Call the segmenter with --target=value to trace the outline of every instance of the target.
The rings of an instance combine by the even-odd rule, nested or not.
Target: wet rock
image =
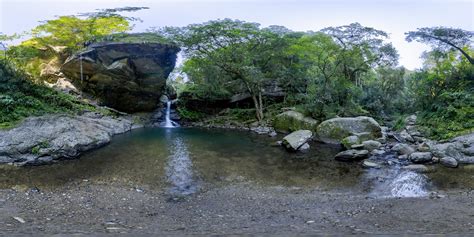
[[[352,149],[350,148],[354,145],[360,144],[360,141],[358,136],[352,135],[353,136],[349,136],[343,139],[342,140],[341,142],[343,146],[347,149]]]
[[[372,151],[381,147],[383,145],[380,142],[372,140],[367,140],[369,141],[365,141],[361,143],[363,144],[365,149],[371,151]]]
[[[269,133],[268,136],[273,137],[277,136],[277,133],[274,131],[273,131]]]
[[[417,147],[417,151],[422,152],[429,152],[431,149],[428,143],[422,142],[424,143],[419,144]]]
[[[364,149],[364,145],[362,144],[357,144],[353,145],[349,148],[352,149],[360,150]]]
[[[276,116],[273,121],[273,126],[276,131],[285,133],[300,130],[305,130],[316,131],[317,126],[319,123],[318,121],[310,117],[306,117],[301,113],[294,111],[290,110],[282,113]]]
[[[444,166],[452,168],[454,168],[458,167],[458,161],[452,157],[447,157],[449,156],[445,157],[444,157],[440,159],[440,163]]]
[[[407,160],[408,159],[408,155],[399,155],[397,158],[400,160]]]
[[[353,149],[349,150],[343,151],[337,154],[336,153],[335,159],[339,161],[354,161],[361,160],[367,158],[368,158],[369,152],[368,150],[356,150]]]
[[[283,138],[282,143],[287,149],[292,151],[296,151],[308,141],[312,136],[312,132],[308,130],[299,130],[294,132],[293,132]]]
[[[113,135],[123,133],[131,130],[132,122],[125,119],[117,119],[99,114],[93,113],[86,113],[80,116],[58,115],[52,115],[28,118],[17,127],[9,130],[0,131],[0,162],[5,163],[13,163],[17,165],[35,164],[33,165],[49,163],[54,160],[62,158],[73,158],[77,157],[84,152],[104,145],[108,143]]]
[[[399,143],[395,145],[390,149],[393,151],[398,153],[396,154],[403,155],[409,155],[414,152],[415,152],[415,149],[409,145],[407,144],[401,143]]]
[[[273,128],[271,127],[262,126],[259,126],[255,127],[251,127],[250,130],[260,135],[267,134],[269,134],[275,132]]]
[[[358,117],[335,118],[324,121],[320,124],[317,129],[317,136],[320,141],[327,143],[336,144],[340,144],[344,138],[353,135],[357,135],[361,141],[372,139],[376,139],[382,136],[382,131],[380,126],[373,118],[362,116]],[[366,133],[366,137],[362,138],[362,133]]]
[[[411,162],[416,163],[426,163],[432,161],[432,153],[430,152],[415,152],[411,154],[410,153],[409,159]]]
[[[369,153],[372,155],[376,155],[374,156],[378,155],[382,155],[386,153],[386,151],[378,149],[374,149],[376,150],[373,150]]]
[[[414,138],[405,130],[402,130],[399,135],[400,135],[400,138],[404,140],[403,141],[407,142],[411,142],[411,143],[415,142]]]
[[[373,168],[377,169],[381,168],[381,165],[377,163],[371,161],[365,160],[364,160],[362,164],[363,167],[366,168]]]
[[[308,152],[310,149],[310,145],[307,143],[304,144],[297,150],[303,152]]]

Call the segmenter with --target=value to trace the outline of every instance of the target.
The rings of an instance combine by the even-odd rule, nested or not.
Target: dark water
[[[128,185],[132,187],[143,187],[166,190],[174,194],[189,194],[198,191],[202,186],[223,185],[234,182],[247,182],[257,185],[293,187],[309,187],[336,190],[371,190],[366,179],[368,171],[364,169],[357,163],[347,163],[334,161],[333,157],[339,151],[338,147],[312,143],[310,153],[289,153],[280,147],[270,146],[280,138],[271,138],[244,132],[190,128],[150,128],[137,130],[115,137],[109,146],[84,154],[80,159],[59,162],[58,164],[34,167],[20,167],[4,166],[0,168],[0,188],[10,188],[17,185],[50,189],[71,183],[86,182]],[[432,186],[444,189],[455,188],[474,188],[474,169],[462,168],[455,171],[441,168],[436,172],[426,176]]]

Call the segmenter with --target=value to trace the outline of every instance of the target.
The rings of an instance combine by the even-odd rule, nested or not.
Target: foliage
[[[425,68],[413,74],[409,86],[415,96],[416,108],[421,109],[420,122],[428,134],[434,138],[441,139],[445,139],[474,130],[474,83],[472,79],[474,76],[474,66],[464,57],[460,58],[459,52],[455,51],[445,53],[435,50],[425,54]]]
[[[17,69],[10,63],[1,58],[0,63],[0,127],[9,127],[15,124],[22,119],[29,116],[37,116],[49,113],[74,112],[80,111],[86,109],[93,110],[94,108],[82,103],[71,96],[53,90],[44,86],[33,83],[27,74]]]
[[[280,71],[278,61],[285,47],[281,28],[260,28],[259,24],[227,19],[212,21],[201,24],[192,24],[186,27],[178,28],[164,28],[161,33],[176,41],[183,47],[186,55],[190,60],[183,70],[188,73],[190,80],[198,84],[210,84],[216,86],[221,86],[230,91],[242,90],[250,94],[254,103],[256,116],[259,121],[263,119],[264,109],[262,94],[265,83],[275,78]]]
[[[423,27],[425,28],[420,28],[415,31],[411,31],[406,33],[406,39],[409,43],[414,40],[420,42],[425,43],[440,51],[446,52],[452,49],[457,50],[472,64],[474,64],[474,59],[469,52],[463,49],[465,47],[472,47],[474,32],[456,28],[440,27]]]

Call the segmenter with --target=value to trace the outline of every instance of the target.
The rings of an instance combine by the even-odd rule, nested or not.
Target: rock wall
[[[177,56],[180,49],[176,46],[157,43],[103,43],[92,45],[86,50],[68,58],[60,70],[80,89],[92,95],[99,99],[102,104],[124,112],[153,111],[157,106],[160,97],[166,85],[166,80],[168,76],[174,68]],[[82,72],[83,76],[81,81],[81,60],[82,62]]]

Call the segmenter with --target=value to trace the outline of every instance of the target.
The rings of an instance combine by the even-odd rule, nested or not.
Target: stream
[[[453,189],[473,189],[474,185],[471,166],[461,167],[455,172],[451,169],[438,166],[436,172],[424,174],[405,171],[396,167],[380,169],[365,169],[358,163],[348,163],[335,161],[333,157],[339,151],[339,147],[313,142],[308,153],[288,153],[284,148],[272,146],[281,136],[272,138],[251,133],[219,129],[206,129],[178,127],[176,128],[144,128],[114,137],[110,144],[102,148],[84,154],[79,159],[62,161],[52,165],[29,167],[2,166],[0,174],[0,188],[10,188],[16,185],[21,185],[43,189],[52,189],[68,183],[86,181],[101,184],[117,184],[163,190],[172,195],[188,195],[198,192],[203,188],[224,186],[233,183],[246,183],[256,186],[266,186],[295,187],[369,194],[376,197],[408,197],[425,196],[431,191]]]

